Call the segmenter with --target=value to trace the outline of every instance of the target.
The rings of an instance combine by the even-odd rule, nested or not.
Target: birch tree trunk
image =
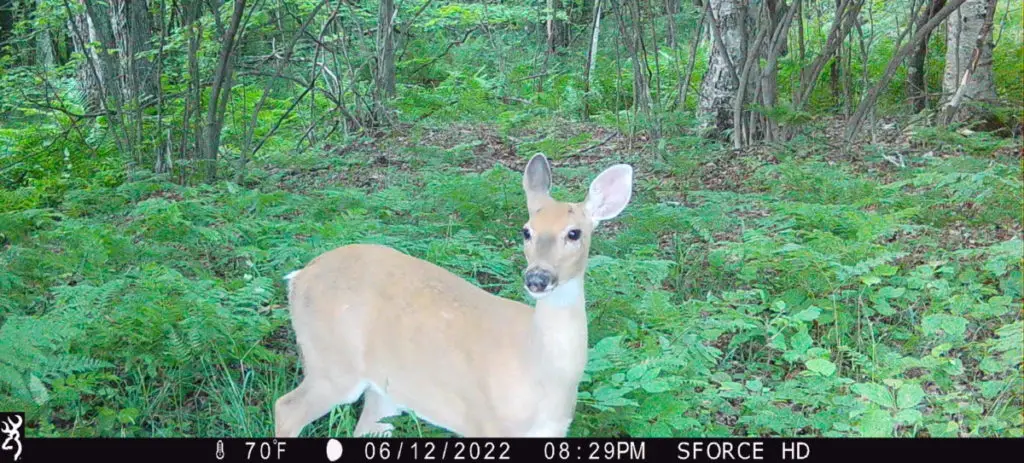
[[[951,14],[947,23],[947,48],[942,97],[944,112],[949,112],[941,123],[950,123],[986,119],[990,117],[990,112],[983,108],[984,103],[992,103],[998,99],[993,77],[992,64],[993,43],[991,22],[997,2],[996,0],[967,0],[956,11]]]
[[[705,8],[710,8],[708,18],[713,46],[708,69],[701,84],[698,105],[698,115],[702,120],[700,128],[702,132],[722,132],[733,127],[733,100],[737,93],[739,81],[736,64],[742,62],[746,54],[746,38],[749,31],[748,16],[741,0],[706,0]]]
[[[139,55],[151,49],[149,39],[153,33],[152,20],[146,1],[126,0],[112,0],[110,4],[112,12],[110,19],[113,37],[119,53],[118,65],[122,100],[138,104],[155,96],[157,89],[157,82],[152,61],[139,57]]]
[[[117,68],[114,39],[109,27],[109,9],[104,5],[95,5],[90,1],[84,1],[84,11],[71,12],[70,3],[65,3],[70,19],[68,24],[75,52],[82,54],[86,58],[77,68],[78,81],[86,97],[85,106],[90,111],[99,110],[110,111],[118,107],[119,93],[116,83]]]

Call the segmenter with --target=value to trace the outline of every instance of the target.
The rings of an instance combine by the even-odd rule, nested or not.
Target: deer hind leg
[[[362,411],[354,432],[354,437],[375,436],[390,437],[391,433],[394,429],[394,426],[388,423],[380,423],[381,419],[392,417],[401,414],[401,410],[387,395],[373,387],[369,387],[365,392],[363,398],[364,402]]]
[[[275,406],[275,436],[285,438],[298,437],[303,428],[311,422],[329,412],[334,406],[354,403],[363,393],[367,387],[367,383],[358,377],[339,378],[335,377],[328,379],[318,378],[307,376],[298,387],[277,400]]]

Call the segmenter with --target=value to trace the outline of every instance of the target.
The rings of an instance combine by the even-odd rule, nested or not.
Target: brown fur
[[[363,395],[365,404],[354,434],[388,433],[391,427],[378,421],[409,409],[426,420],[466,437],[564,436],[574,413],[578,384],[586,363],[587,331],[582,280],[595,221],[586,215],[587,205],[557,202],[549,197],[550,167],[541,155],[529,163],[524,178],[531,218],[526,225],[535,236],[524,245],[529,267],[541,266],[555,274],[559,285],[534,307],[493,295],[438,266],[379,245],[357,244],[342,247],[319,256],[289,279],[289,299],[293,324],[306,378],[296,389],[279,398],[275,406],[276,436],[297,437],[304,426],[337,405],[351,403]],[[576,226],[583,232],[578,242],[566,239],[566,232]]]

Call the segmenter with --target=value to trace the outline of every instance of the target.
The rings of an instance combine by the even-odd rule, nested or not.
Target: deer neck
[[[533,317],[532,344],[537,366],[542,369],[542,377],[551,378],[578,378],[582,372],[586,362],[587,346],[587,318],[585,306],[584,283],[582,276],[559,285],[551,294],[537,301]]]

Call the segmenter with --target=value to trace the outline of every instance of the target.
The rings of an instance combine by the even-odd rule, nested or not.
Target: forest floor
[[[673,136],[656,142],[597,125],[545,117],[515,125],[468,123],[402,125],[385,135],[298,154],[271,153],[255,161],[246,182],[189,187],[147,175],[116,185],[93,184],[68,192],[53,209],[17,211],[3,217],[10,241],[0,252],[11,273],[0,281],[11,297],[1,309],[13,314],[0,332],[0,342],[29,345],[25,359],[0,364],[29,378],[22,391],[0,407],[25,409],[41,435],[259,436],[272,432],[272,401],[298,383],[299,373],[280,278],[329,248],[356,241],[385,243],[435,262],[497,294],[527,301],[521,289],[518,231],[525,218],[519,173],[530,155],[541,151],[553,159],[555,196],[579,201],[592,177],[611,163],[630,162],[637,169],[634,199],[622,216],[603,225],[595,238],[588,284],[591,352],[572,434],[579,436],[993,436],[1023,435],[1022,324],[1022,185],[1019,146],[980,134],[947,133],[880,120],[874,143],[850,146],[839,141],[842,120],[825,120],[794,141],[734,151],[695,137]],[[351,407],[340,407],[308,429],[308,435],[349,435],[357,415]],[[396,420],[402,435],[437,435],[439,431],[408,416]]]

